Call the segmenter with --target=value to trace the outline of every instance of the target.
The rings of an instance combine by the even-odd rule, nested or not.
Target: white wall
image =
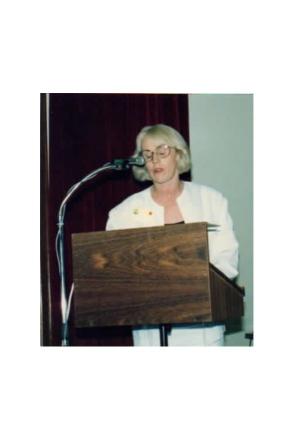
[[[238,284],[245,287],[246,291],[245,316],[242,321],[242,330],[232,327],[226,336],[226,345],[248,345],[248,340],[245,339],[244,334],[253,330],[253,95],[249,94],[191,94],[189,98],[189,114],[190,144],[192,159],[192,181],[206,184],[222,192],[228,200],[230,213],[233,219],[234,227],[240,246],[240,255]]]

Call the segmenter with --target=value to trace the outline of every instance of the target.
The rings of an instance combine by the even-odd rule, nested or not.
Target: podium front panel
[[[209,261],[206,223],[194,223],[168,226],[72,234],[73,258],[75,327],[83,327],[172,323],[210,322],[212,318],[209,273]]]

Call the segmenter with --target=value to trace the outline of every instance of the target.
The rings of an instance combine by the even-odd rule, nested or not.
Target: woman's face
[[[179,178],[178,168],[177,161],[177,153],[174,147],[170,149],[170,154],[166,157],[161,157],[157,154],[159,146],[166,145],[166,142],[159,138],[154,138],[147,135],[143,139],[141,146],[142,148],[142,152],[147,151],[153,154],[150,160],[145,160],[145,165],[150,177],[153,182],[157,184],[163,184]]]

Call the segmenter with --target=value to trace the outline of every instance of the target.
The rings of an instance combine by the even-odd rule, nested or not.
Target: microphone
[[[72,291],[71,292],[68,299],[66,293],[65,275],[64,252],[64,221],[66,206],[68,201],[76,191],[80,188],[82,184],[94,178],[103,171],[111,169],[120,170],[128,169],[132,166],[143,166],[145,163],[144,157],[139,155],[137,156],[133,156],[126,159],[115,159],[90,173],[75,184],[69,189],[59,208],[58,215],[58,230],[56,238],[56,253],[58,264],[60,279],[60,292],[62,323],[62,327],[61,344],[65,346],[69,344],[69,340],[68,319],[70,311]]]
[[[116,169],[120,170],[124,169],[128,169],[132,166],[144,166],[145,162],[143,156],[138,155],[140,156],[133,156],[126,159],[116,159],[112,160],[111,165],[113,165]]]

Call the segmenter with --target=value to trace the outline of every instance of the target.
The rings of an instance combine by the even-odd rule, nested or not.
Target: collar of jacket
[[[203,216],[201,200],[201,196],[200,185],[195,184],[190,182],[183,181],[184,185],[183,190],[179,197],[177,199],[177,203],[182,214],[185,223],[190,223],[198,221],[203,221]],[[151,194],[151,186],[145,190],[146,201],[146,205],[150,206],[157,218],[162,225],[164,222],[164,208],[160,205],[155,202]]]

